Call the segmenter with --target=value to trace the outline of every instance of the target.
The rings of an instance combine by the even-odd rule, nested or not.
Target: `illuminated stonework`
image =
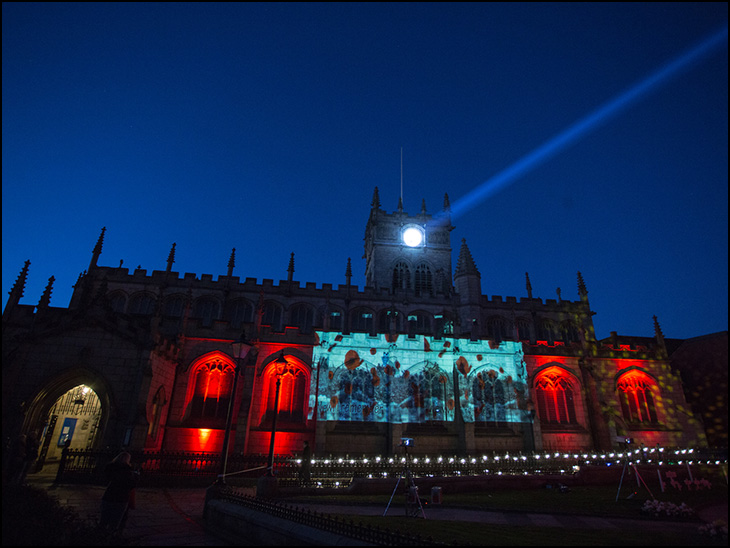
[[[565,291],[557,300],[534,298],[528,276],[525,296],[511,297],[484,294],[480,272],[463,237],[453,269],[449,197],[434,217],[426,212],[383,211],[376,189],[367,220],[364,242],[365,288],[352,285],[352,262],[343,257],[344,279],[338,284],[301,283],[294,279],[294,258],[290,255],[286,279],[278,281],[235,276],[233,251],[224,276],[181,274],[173,271],[175,244],[162,271],[99,265],[104,229],[67,308],[49,307],[50,287],[38,304],[20,304],[28,268],[27,263],[12,290],[3,317],[3,414],[8,431],[32,430],[44,434],[42,459],[58,459],[60,444],[70,440],[72,448],[128,447],[135,450],[221,452],[230,410],[230,452],[267,454],[273,436],[275,453],[299,452],[306,440],[317,454],[391,454],[399,452],[401,436],[415,439],[414,454],[596,450],[610,450],[630,438],[648,447],[705,445],[704,430],[688,405],[666,341],[658,328],[654,338],[618,337],[596,340],[586,284],[579,272],[575,301]],[[243,332],[254,343],[250,353],[234,359],[232,344]],[[716,345],[719,367],[727,379],[727,336]],[[90,408],[84,386],[97,395],[93,420],[81,416]],[[695,370],[694,349],[683,357],[687,368]]]
[[[528,397],[525,381],[526,375],[520,343],[506,342],[493,349],[486,341],[470,341],[466,339],[437,339],[423,336],[390,338],[384,335],[373,337],[363,333],[349,334],[318,332],[320,344],[314,348],[312,383],[310,391],[310,419],[334,421],[359,421],[405,423],[421,423],[437,421],[453,422],[458,412],[466,422],[522,422],[527,420],[525,403]]]

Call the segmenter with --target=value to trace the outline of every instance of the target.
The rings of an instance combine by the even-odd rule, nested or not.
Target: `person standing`
[[[126,452],[121,452],[107,465],[105,472],[109,482],[101,501],[101,511],[100,526],[109,533],[119,532],[123,520],[127,511],[137,483],[137,474],[131,466],[131,455]]]

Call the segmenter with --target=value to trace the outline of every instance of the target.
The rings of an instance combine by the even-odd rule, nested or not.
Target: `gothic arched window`
[[[402,314],[396,310],[390,309],[391,308],[380,311],[378,319],[378,328],[380,333],[390,333],[392,325],[393,331],[397,333],[402,331]]]
[[[248,323],[252,322],[253,316],[253,305],[248,301],[244,299],[238,299],[226,304],[225,319],[230,322],[233,327],[239,327],[244,323]]]
[[[175,295],[165,299],[163,311],[164,316],[171,317],[181,317],[185,308],[185,298],[180,295]]]
[[[562,339],[565,343],[578,342],[580,341],[578,330],[575,324],[571,321],[565,321],[561,326],[561,331]]]
[[[131,297],[128,311],[130,314],[141,315],[149,315],[154,312],[155,300],[151,295],[144,293],[137,293]]]
[[[474,414],[475,421],[484,423],[489,426],[503,426],[506,420],[506,408],[507,404],[504,383],[504,381],[498,378],[498,373],[494,370],[482,370],[473,378],[472,385],[472,394],[474,402]]]
[[[403,262],[398,262],[395,266],[393,270],[392,289],[411,289],[411,277],[410,270],[407,264]]]
[[[622,413],[625,420],[630,423],[634,423],[657,424],[658,420],[655,403],[655,397],[652,390],[654,384],[648,376],[642,373],[636,372],[632,372],[624,375],[620,378],[617,386],[622,409]]]
[[[358,331],[372,333],[374,325],[373,313],[370,309],[358,308],[351,313],[351,323],[350,327],[352,331]]]
[[[542,424],[576,424],[576,419],[574,401],[574,391],[572,383],[567,373],[561,373],[556,367],[539,375],[535,382],[535,397],[537,401],[538,413]]]
[[[433,295],[433,283],[432,274],[429,266],[424,263],[419,265],[416,269],[414,289],[418,295]]]
[[[488,337],[494,341],[500,342],[506,339],[507,337],[505,322],[501,317],[491,317],[487,322],[488,333]]]
[[[202,297],[196,301],[193,310],[193,317],[198,318],[201,320],[202,325],[207,326],[212,325],[213,321],[218,319],[219,310],[219,306],[217,301],[211,297]]]
[[[518,336],[520,341],[530,341],[530,324],[529,320],[523,318],[517,319],[517,324]]]
[[[277,411],[276,402],[276,390],[277,380],[280,381],[279,389],[278,416],[279,420],[290,422],[302,422],[305,417],[305,405],[307,397],[308,375],[306,369],[297,363],[290,362],[281,370],[274,361],[264,372],[265,413],[262,422],[272,420],[274,415]]]
[[[277,331],[281,329],[282,313],[281,306],[277,303],[271,301],[264,303],[262,323],[271,327]]]
[[[417,312],[408,315],[409,334],[432,334],[432,326],[431,317],[429,314],[422,312]]]
[[[318,323],[315,309],[309,305],[303,304],[295,304],[292,308],[289,315],[289,325],[299,328],[303,333],[307,333],[311,332],[312,328]]]
[[[235,369],[232,364],[215,358],[201,363],[194,371],[192,377],[194,385],[193,392],[189,407],[188,419],[202,424],[211,425],[225,421],[230,400],[232,396],[232,388]]]

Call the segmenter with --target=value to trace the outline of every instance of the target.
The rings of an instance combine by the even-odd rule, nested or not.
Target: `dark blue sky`
[[[87,267],[101,227],[108,227],[100,264],[163,270],[172,242],[177,242],[175,271],[224,276],[231,249],[237,248],[236,276],[284,280],[291,251],[295,253],[295,280],[343,284],[347,257],[353,258],[354,284],[364,285],[363,237],[374,186],[379,186],[383,209],[394,211],[400,194],[402,147],[404,209],[417,213],[424,198],[429,212],[438,213],[447,191],[453,203],[565,129],[727,25],[727,3],[521,4],[517,3],[125,4],[3,3],[3,241],[3,304],[26,258],[32,262],[23,303],[36,304],[51,274],[56,277],[52,306],[66,306],[78,274]],[[666,336],[684,338],[728,329],[728,61],[726,40],[628,108],[454,219],[454,265],[461,239],[466,237],[488,295],[526,297],[525,272],[529,272],[535,297],[577,299],[576,271],[586,280],[598,337],[618,333],[651,336],[656,313]]]

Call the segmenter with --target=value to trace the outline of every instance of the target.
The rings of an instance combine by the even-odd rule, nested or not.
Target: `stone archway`
[[[102,415],[101,402],[95,391],[83,383],[68,390],[56,400],[49,410],[43,429],[41,433],[39,462],[53,462],[60,459],[62,450],[67,442],[72,449],[92,449],[97,438]]]
[[[109,390],[105,388],[106,384],[95,372],[79,369],[64,374],[51,381],[37,395],[29,407],[25,420],[24,431],[36,434],[40,444],[39,456],[36,470],[40,470],[44,464],[58,462],[63,448],[68,440],[72,449],[92,449],[101,447],[110,412]]]

